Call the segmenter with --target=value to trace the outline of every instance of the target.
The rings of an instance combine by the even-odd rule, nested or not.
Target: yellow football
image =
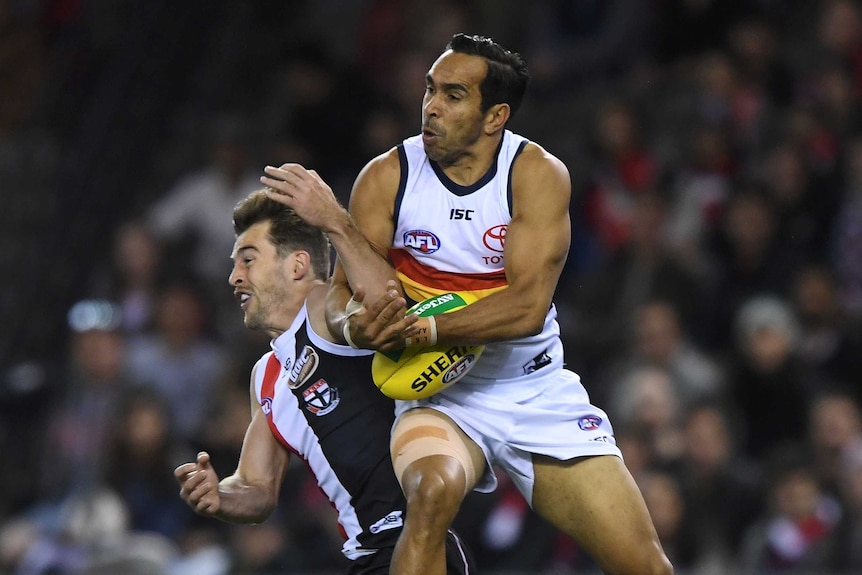
[[[410,347],[394,352],[375,352],[372,362],[372,377],[374,382],[384,395],[394,399],[405,400],[428,397],[446,388],[461,379],[472,367],[484,351],[484,345],[467,346],[444,344],[438,344],[433,346],[423,347]],[[415,304],[407,312],[427,316],[454,311],[468,305],[468,301],[461,295],[453,292],[432,297]]]

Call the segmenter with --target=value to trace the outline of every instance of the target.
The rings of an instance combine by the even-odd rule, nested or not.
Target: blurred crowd
[[[642,491],[676,573],[862,573],[862,2],[855,0],[440,0],[354,0],[197,3],[171,20],[171,2],[0,1],[0,183],[4,199],[2,257],[11,270],[2,302],[5,329],[0,352],[24,340],[29,326],[38,345],[0,357],[0,573],[15,575],[84,574],[261,575],[344,571],[334,513],[300,461],[292,462],[276,516],[258,526],[234,526],[197,517],[180,499],[171,470],[206,449],[221,476],[232,473],[249,418],[248,374],[269,341],[244,329],[229,287],[232,206],[258,186],[263,165],[294,161],[319,171],[346,204],[352,179],[367,160],[417,131],[425,71],[455,31],[486,34],[524,55],[533,75],[525,103],[511,127],[565,160],[572,174],[572,248],[555,298],[569,365],[611,419],[626,462]],[[501,485],[493,495],[470,494],[455,524],[486,573],[596,573],[591,560],[532,513],[501,473]],[[148,54],[159,48],[165,71],[178,59],[189,65],[157,88]],[[92,141],[111,142],[78,171]],[[143,84],[127,83],[131,68],[152,75]]]

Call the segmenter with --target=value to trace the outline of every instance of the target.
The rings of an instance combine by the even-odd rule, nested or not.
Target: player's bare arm
[[[508,287],[458,311],[436,316],[438,339],[466,344],[481,344],[540,333],[568,253],[571,237],[569,207],[571,184],[568,170],[562,162],[535,144],[529,144],[515,163],[513,174],[513,215],[508,227],[504,249],[505,267]]]
[[[181,465],[174,472],[181,485],[181,496],[197,513],[233,523],[259,523],[268,518],[277,505],[279,491],[289,462],[289,452],[281,446],[273,436],[265,416],[257,401],[252,386],[251,393],[252,419],[245,436],[236,471],[230,476],[219,481],[209,462],[209,456],[205,453],[199,454],[197,462]]]
[[[346,317],[344,313],[346,304],[353,293],[360,289],[365,302],[374,302],[384,298],[389,290],[388,282],[395,282],[397,290],[401,296],[401,287],[388,260],[388,255],[394,231],[393,212],[400,176],[400,164],[396,148],[369,161],[355,181],[351,195],[349,208],[352,219],[363,239],[343,248],[333,241],[337,254],[327,304],[327,319],[331,330],[341,333]]]

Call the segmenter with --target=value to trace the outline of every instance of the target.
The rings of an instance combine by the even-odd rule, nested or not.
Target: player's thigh
[[[620,458],[611,455],[582,458],[566,461],[533,455],[535,478],[533,497],[533,509],[553,525],[573,538],[602,565],[620,567],[619,563],[648,561],[662,550],[643,498],[634,480]]]

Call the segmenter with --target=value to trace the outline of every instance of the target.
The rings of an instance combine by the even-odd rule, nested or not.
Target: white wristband
[[[423,346],[423,347],[436,345],[438,337],[437,335],[436,320],[434,316],[427,316],[429,326],[427,335],[423,334],[419,336],[409,337],[405,338],[405,347],[416,346]]]
[[[345,320],[342,327],[342,334],[347,344],[351,347],[355,349],[360,349],[352,340],[350,334],[349,315]]]
[[[349,322],[349,318],[365,311],[364,305],[358,302],[351,296],[345,307],[345,319],[342,328],[342,334],[345,341],[354,349],[360,349],[353,341],[350,335]]]

